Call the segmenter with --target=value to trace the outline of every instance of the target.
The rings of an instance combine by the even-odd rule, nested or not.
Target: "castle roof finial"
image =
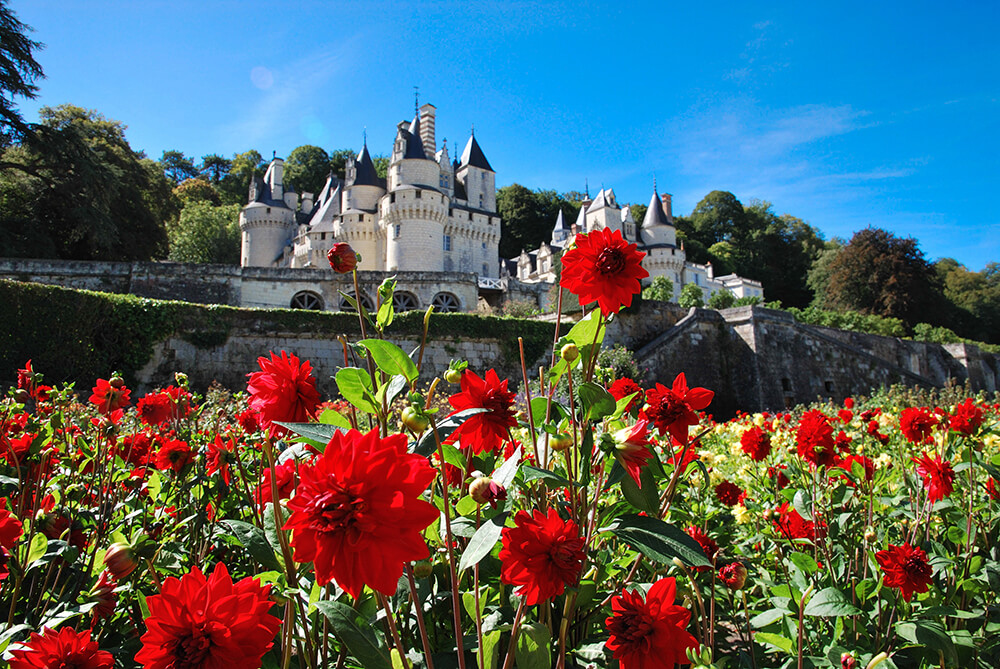
[[[657,193],[657,185],[655,171],[653,173],[653,183],[654,193]]]
[[[272,153],[272,162],[276,157],[276,150],[273,150]]]
[[[415,116],[419,116],[419,86],[414,86],[415,104]]]
[[[589,193],[589,179],[585,177],[585,195],[588,200],[590,198]]]
[[[474,122],[471,126],[470,130],[470,134],[473,138],[474,136]]]
[[[367,143],[367,129],[365,125],[363,128],[363,145],[366,149]]]

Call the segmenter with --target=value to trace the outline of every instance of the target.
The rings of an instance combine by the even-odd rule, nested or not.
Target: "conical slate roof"
[[[656,194],[655,189],[645,214],[642,224],[642,228],[649,228],[662,225],[669,225],[662,207],[662,204],[657,193]]]
[[[493,172],[493,170],[473,135],[471,135],[464,149],[461,159],[461,166],[471,166],[486,170]]]
[[[557,218],[553,232],[566,230],[563,211],[560,209],[558,213]]]
[[[377,186],[381,187],[381,183],[372,160],[365,144],[355,163],[356,169],[355,180],[353,185]]]
[[[426,159],[426,156],[420,135],[420,120],[418,114],[414,119],[410,125],[409,130],[409,136],[407,140],[406,150],[403,159]]]

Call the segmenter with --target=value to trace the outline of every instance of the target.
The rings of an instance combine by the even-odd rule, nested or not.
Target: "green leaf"
[[[463,471],[466,469],[466,460],[461,451],[452,444],[442,443],[442,452],[445,462]]]
[[[758,614],[751,618],[750,623],[751,626],[756,629],[761,629],[779,620],[784,616],[788,614],[788,611],[780,608],[774,608]]]
[[[316,603],[317,609],[328,619],[334,632],[344,643],[350,652],[361,665],[367,669],[392,669],[392,664],[389,652],[376,636],[373,631],[373,627],[365,620],[363,627],[358,625],[358,613],[350,607],[340,602],[334,601],[320,601]]]
[[[542,480],[552,487],[564,487],[572,484],[569,480],[549,470],[540,468],[530,465],[522,465],[520,469],[523,479],[525,483],[538,479]]]
[[[380,386],[377,395],[378,402],[384,401],[385,406],[391,405],[398,395],[405,390],[407,386],[407,379],[402,375],[397,374],[390,377],[387,383]]]
[[[615,412],[616,402],[613,396],[604,388],[598,384],[591,382],[585,382],[578,387],[577,392],[586,420],[596,421]]]
[[[502,630],[494,630],[488,633],[484,633],[483,638],[483,657],[487,660],[484,666],[490,669],[497,669],[498,661],[500,641],[502,634]]]
[[[468,545],[462,555],[458,569],[462,571],[479,563],[484,557],[490,553],[500,538],[508,513],[500,513],[481,525],[470,540]]]
[[[936,621],[918,619],[916,620],[896,623],[895,628],[899,636],[919,646],[923,646],[935,651],[943,653],[945,658],[945,664],[952,666],[957,665],[957,654],[952,640],[942,624]]]
[[[373,390],[369,373],[357,367],[347,367],[339,369],[335,376],[335,380],[339,390],[344,399],[363,411],[370,413],[377,413],[377,408],[373,394]]]
[[[637,485],[631,476],[627,474],[621,479],[621,489],[626,500],[634,507],[652,514],[659,515],[659,492],[651,471],[649,467],[644,467],[640,472],[640,481],[641,485]],[[620,463],[616,461],[614,467],[621,467]]]
[[[531,622],[529,623],[522,623],[518,637],[515,652],[515,665],[520,669],[551,669],[551,634],[546,626],[539,623]]]
[[[794,643],[791,639],[775,634],[763,632],[759,632],[754,635],[754,639],[759,642],[767,644],[785,652],[794,656]]]
[[[273,570],[282,569],[275,555],[274,549],[269,543],[263,530],[251,524],[236,520],[224,520],[219,523],[220,527],[228,528],[228,535],[233,537],[242,546],[266,569]]]
[[[679,558],[686,566],[699,567],[712,567],[711,563],[698,543],[684,532],[675,526],[653,517],[634,515],[625,515],[615,520],[612,524],[600,531],[608,531],[647,557],[662,564],[673,564],[673,558]]]
[[[318,418],[319,423],[347,429],[351,429],[351,424],[347,417],[346,417],[338,411],[328,408],[323,411]]]
[[[442,442],[456,430],[465,420],[474,415],[489,411],[486,408],[478,407],[462,410],[452,415],[437,424],[437,431],[438,437]],[[434,430],[428,429],[413,448],[413,452],[421,455],[428,456],[437,449],[434,434]]]
[[[389,341],[376,339],[367,339],[358,341],[358,345],[362,346],[370,352],[378,368],[389,375],[402,375],[411,383],[417,378],[419,373],[415,364],[401,348]]]
[[[611,415],[611,419],[618,419],[624,414],[626,409],[635,397],[641,393],[635,392],[617,401],[614,413]]]
[[[861,613],[860,609],[852,603],[849,598],[836,588],[831,587],[822,589],[810,598],[803,611],[804,615],[822,617],[833,617],[855,615]]]
[[[275,423],[287,429],[313,443],[313,445],[319,444],[321,451],[328,444],[336,432],[342,432],[343,428],[337,426],[320,423],[287,423],[275,421]]]
[[[803,572],[807,575],[810,575],[818,571],[818,564],[810,555],[800,552],[793,552],[788,555],[790,561]]]
[[[48,540],[44,534],[38,532],[32,536],[25,564],[30,565],[45,555],[47,550]]]

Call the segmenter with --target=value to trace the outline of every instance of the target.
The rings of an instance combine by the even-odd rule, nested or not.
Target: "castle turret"
[[[663,245],[676,246],[676,229],[667,219],[661,204],[661,200],[654,190],[642,223],[640,236],[642,244],[651,245]]]
[[[295,207],[298,197],[293,191],[285,193],[283,187],[283,161],[279,158],[273,158],[263,178],[253,176],[249,190],[249,203],[240,211],[239,222],[241,233],[241,266],[273,267],[282,257],[286,246],[290,243],[295,227]]]
[[[487,160],[473,133],[467,143],[462,155],[459,167],[456,173],[456,179],[463,184],[468,203],[470,207],[489,212],[496,212],[495,173]]]

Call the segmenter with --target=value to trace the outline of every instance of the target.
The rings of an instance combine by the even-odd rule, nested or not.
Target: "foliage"
[[[539,190],[533,191],[516,183],[497,189],[497,208],[501,218],[501,237],[499,245],[500,257],[511,258],[518,256],[522,250],[536,250],[541,244],[550,242],[558,213],[561,209],[568,226],[574,221],[578,209],[562,196],[551,190]]]
[[[853,311],[837,311],[825,310],[812,307],[801,309],[791,307],[786,310],[794,315],[797,320],[803,323],[860,332],[866,332],[885,336],[902,337],[906,336],[908,332],[906,325],[899,319],[885,317]]]
[[[855,233],[849,243],[839,251],[829,266],[829,278],[824,299],[828,307],[847,309],[899,319],[913,326],[926,316],[928,307],[935,303],[936,277],[914,238],[900,238],[885,230],[870,227]]]
[[[195,166],[192,158],[185,156],[181,151],[173,150],[165,150],[162,154],[159,164],[164,174],[176,185],[188,179],[192,179],[199,175],[199,171]]]
[[[742,297],[736,298],[732,306],[739,307],[761,305],[763,304],[763,299],[759,296],[746,296]]]
[[[0,211],[0,235],[6,255],[91,260],[140,260],[161,257],[166,253],[165,223],[177,215],[178,208],[171,184],[157,164],[131,148],[125,138],[123,123],[107,119],[97,112],[67,105],[55,108],[43,107],[40,111],[41,122],[23,143],[6,148],[0,161],[6,168],[0,174],[0,199],[8,206]]]
[[[511,318],[529,318],[541,314],[542,312],[534,301],[530,300],[507,300],[501,306],[498,311],[498,315]]]
[[[223,177],[218,186],[223,204],[237,204],[243,207],[247,202],[250,182],[254,176],[263,176],[265,164],[261,155],[258,151],[252,149],[242,153],[234,154],[227,174]]]
[[[601,384],[610,385],[615,379],[625,378],[636,379],[641,378],[639,366],[631,349],[621,345],[617,345],[609,349],[602,349],[599,354],[595,371],[595,377]]]
[[[699,307],[704,306],[703,293],[702,289],[697,285],[693,283],[687,283],[682,289],[678,301],[679,306],[686,308]]]
[[[945,322],[948,326],[966,337],[1000,344],[1000,267],[995,263],[988,263],[982,271],[976,272],[971,271],[953,259],[945,258],[935,262],[934,270],[943,287],[944,295],[950,304],[950,309]]]
[[[284,184],[293,184],[295,189],[300,195],[306,192],[316,195],[321,191],[332,169],[330,157],[323,148],[311,145],[303,145],[293,149],[284,162]]]
[[[708,301],[707,306],[715,310],[731,308],[736,305],[736,298],[734,294],[728,290],[723,289],[713,292]]]
[[[209,202],[190,201],[186,204],[180,214],[179,220],[168,227],[169,249],[169,259],[178,262],[201,263],[212,263],[238,265],[240,261],[241,245],[241,235],[239,227],[239,207],[235,205],[214,206]]]
[[[15,96],[34,100],[38,89],[34,82],[44,76],[41,65],[36,61],[34,52],[43,48],[42,44],[31,39],[26,36],[32,29],[18,20],[17,15],[10,9],[8,0],[0,0],[0,147],[5,146],[10,140],[27,134],[29,129],[13,102]]]
[[[645,300],[673,301],[674,295],[674,289],[673,282],[665,276],[660,275],[653,278],[649,286],[643,289],[641,296]]]
[[[199,174],[203,177],[207,177],[212,184],[216,186],[221,183],[232,167],[232,161],[217,154],[210,154],[202,157],[202,163],[199,169]]]
[[[962,341],[960,337],[951,330],[944,327],[938,327],[925,323],[919,323],[913,327],[913,336],[914,340],[938,343],[958,343]]]
[[[200,178],[188,178],[173,189],[173,194],[180,202],[183,207],[193,203],[203,202],[214,206],[218,206],[222,203],[217,189],[207,180]]]

